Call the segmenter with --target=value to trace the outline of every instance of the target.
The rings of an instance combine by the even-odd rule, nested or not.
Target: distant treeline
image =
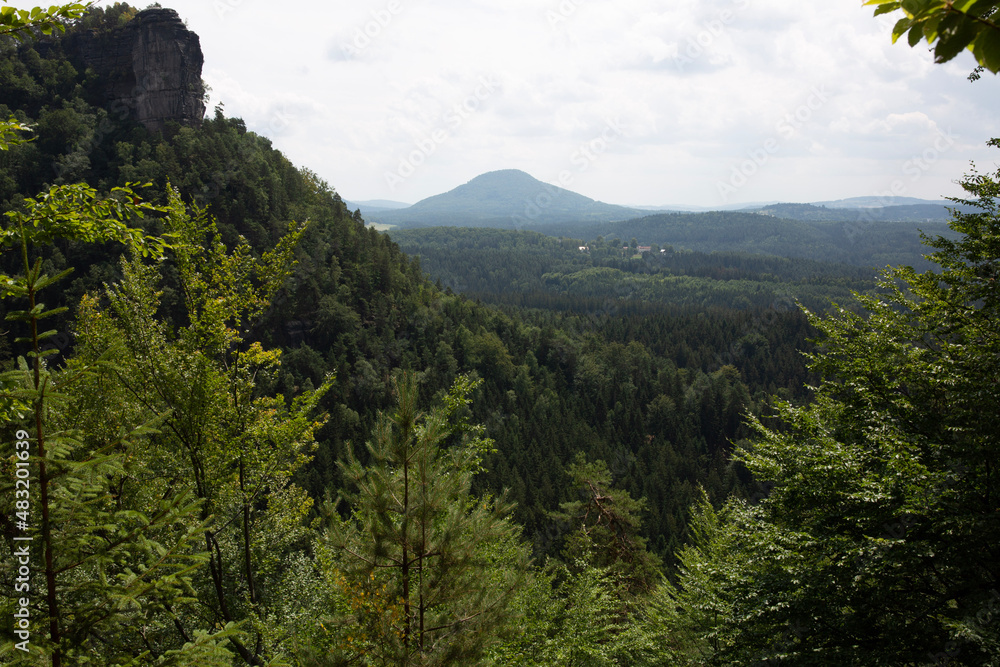
[[[852,290],[865,291],[873,286],[874,270],[853,265],[734,252],[689,252],[653,244],[649,252],[639,252],[635,237],[628,241],[599,237],[589,241],[549,237],[536,232],[489,229],[451,228],[429,228],[413,230],[391,230],[390,235],[406,253],[420,258],[422,268],[445,287],[492,302],[503,303],[522,302],[528,294],[605,299],[706,307],[744,308],[795,307],[796,300],[812,310],[823,311],[834,301],[846,306],[853,302]]]
[[[932,264],[925,259],[926,248],[922,244],[921,234],[955,236],[943,221],[905,222],[864,218],[838,222],[793,220],[757,213],[735,212],[689,213],[660,214],[623,222],[565,224],[555,223],[532,229],[548,235],[587,239],[597,238],[629,240],[635,238],[642,245],[658,244],[702,252],[737,252],[807,259],[882,269],[890,265],[909,265],[919,270],[931,268]]]

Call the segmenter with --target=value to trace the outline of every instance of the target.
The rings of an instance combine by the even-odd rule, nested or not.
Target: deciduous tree
[[[131,188],[117,188],[105,199],[84,185],[56,187],[6,215],[8,224],[0,231],[1,245],[22,255],[23,274],[0,277],[4,297],[27,300],[27,308],[9,313],[8,319],[21,322],[28,334],[18,340],[30,350],[19,361],[19,369],[1,375],[5,439],[19,441],[15,456],[5,459],[1,496],[4,508],[17,508],[15,525],[4,512],[3,609],[5,618],[17,617],[17,640],[0,645],[5,664],[106,665],[156,661],[160,664],[213,664],[226,654],[200,626],[185,646],[163,647],[147,626],[153,616],[166,614],[189,594],[192,573],[205,558],[196,545],[198,503],[193,494],[182,488],[136,503],[136,489],[128,483],[142,466],[140,453],[155,430],[157,416],[125,410],[94,410],[96,405],[107,405],[108,393],[121,397],[110,385],[116,371],[108,358],[71,358],[60,368],[51,368],[47,362],[58,350],[43,346],[56,332],[41,330],[42,321],[60,311],[46,308],[40,300],[41,292],[57,284],[72,271],[47,276],[41,259],[33,257],[40,247],[59,241],[94,243],[116,241],[127,245],[135,255],[161,256],[166,246],[163,239],[149,237],[131,224],[146,214],[165,211],[142,203]],[[9,580],[17,572],[21,581]]]
[[[869,312],[865,317],[847,312],[814,322],[824,335],[810,365],[824,377],[810,406],[779,405],[783,428],[769,428],[755,421],[758,440],[739,455],[771,492],[757,504],[732,499],[719,514],[704,506],[694,542],[680,554],[682,569],[674,608],[698,650],[710,653],[712,664],[751,664],[774,659],[799,664],[991,664],[1000,646],[1000,524],[995,520],[1000,512],[1000,436],[995,419],[1000,412],[1000,206],[1000,171],[994,174],[972,174],[962,182],[975,213],[956,213],[952,225],[961,237],[926,239],[939,270],[920,273],[903,266],[885,272],[878,296],[859,296]]]
[[[1000,27],[997,10],[1000,4],[997,0],[867,0],[864,4],[876,6],[875,16],[901,10],[905,16],[897,21],[892,32],[893,43],[905,34],[911,48],[923,41],[934,46],[935,61],[939,63],[947,62],[966,49],[972,52],[979,64],[995,74],[1000,72]]]

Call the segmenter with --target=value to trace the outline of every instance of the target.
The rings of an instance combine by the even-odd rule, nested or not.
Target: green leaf
[[[939,27],[942,21],[941,17],[932,17],[924,22],[923,33],[925,38],[929,44],[933,43],[938,37],[938,33]]]
[[[895,11],[899,8],[898,3],[886,3],[881,5],[874,11],[874,16],[877,16],[889,13]]]
[[[982,30],[972,45],[973,53],[980,64],[995,74],[1000,72],[1000,37],[993,32],[986,30]]]
[[[915,23],[910,29],[908,35],[908,42],[911,47],[915,46],[924,38],[922,27],[919,23]]]
[[[894,44],[897,41],[899,37],[909,30],[913,24],[912,19],[905,17],[898,20],[893,29],[892,34],[892,40]]]
[[[954,0],[952,7],[954,10],[963,13],[976,15],[980,12],[985,11],[987,8],[996,6],[996,2],[992,0],[961,0]]]
[[[971,42],[975,39],[978,28],[976,22],[965,15],[953,14],[941,22],[938,40],[935,47],[935,62],[940,63],[948,62],[969,46]]]

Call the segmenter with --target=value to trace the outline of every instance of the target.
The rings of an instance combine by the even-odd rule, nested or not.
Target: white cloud
[[[412,201],[452,188],[487,170],[515,167],[551,181],[608,118],[619,118],[629,129],[574,179],[574,190],[615,203],[718,203],[717,183],[771,139],[778,147],[733,196],[733,201],[831,199],[867,193],[902,173],[904,164],[950,131],[959,139],[908,187],[916,197],[957,193],[954,183],[972,158],[991,166],[997,159],[982,144],[1000,133],[1000,91],[994,79],[971,84],[964,79],[973,66],[967,55],[946,66],[934,65],[925,48],[890,43],[891,19],[880,21],[856,3],[789,3],[785,0],[465,0],[300,0],[279,9],[261,0],[176,0],[169,2],[200,36],[206,58],[205,77],[229,113],[243,116],[249,128],[271,137],[290,159],[317,172],[349,199],[394,198]],[[391,192],[383,175],[415,150],[415,144],[442,127],[448,134],[403,185]],[[474,96],[481,77],[494,77],[502,84],[456,125],[447,114]],[[817,86],[829,92],[821,105],[809,101]]]

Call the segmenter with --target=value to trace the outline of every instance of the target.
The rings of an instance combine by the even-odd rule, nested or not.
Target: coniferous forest
[[[118,2],[106,9],[69,5],[24,13],[4,7],[0,27],[0,232],[3,334],[0,338],[0,592],[0,663],[7,665],[1000,665],[1000,311],[1000,172],[972,173],[948,225],[898,221],[872,226],[865,246],[835,254],[831,225],[752,215],[657,216],[621,223],[560,224],[546,231],[437,227],[377,232],[315,173],[297,166],[219,106],[194,125],[172,121],[155,131],[106,104],[107,82],[66,46],[75,34],[109,35],[135,19],[139,10]],[[990,28],[927,32],[935,3],[922,3],[910,26],[938,46],[965,39],[993,72],[1000,37]],[[963,8],[988,23],[996,1]],[[711,241],[722,226],[732,246]]]

